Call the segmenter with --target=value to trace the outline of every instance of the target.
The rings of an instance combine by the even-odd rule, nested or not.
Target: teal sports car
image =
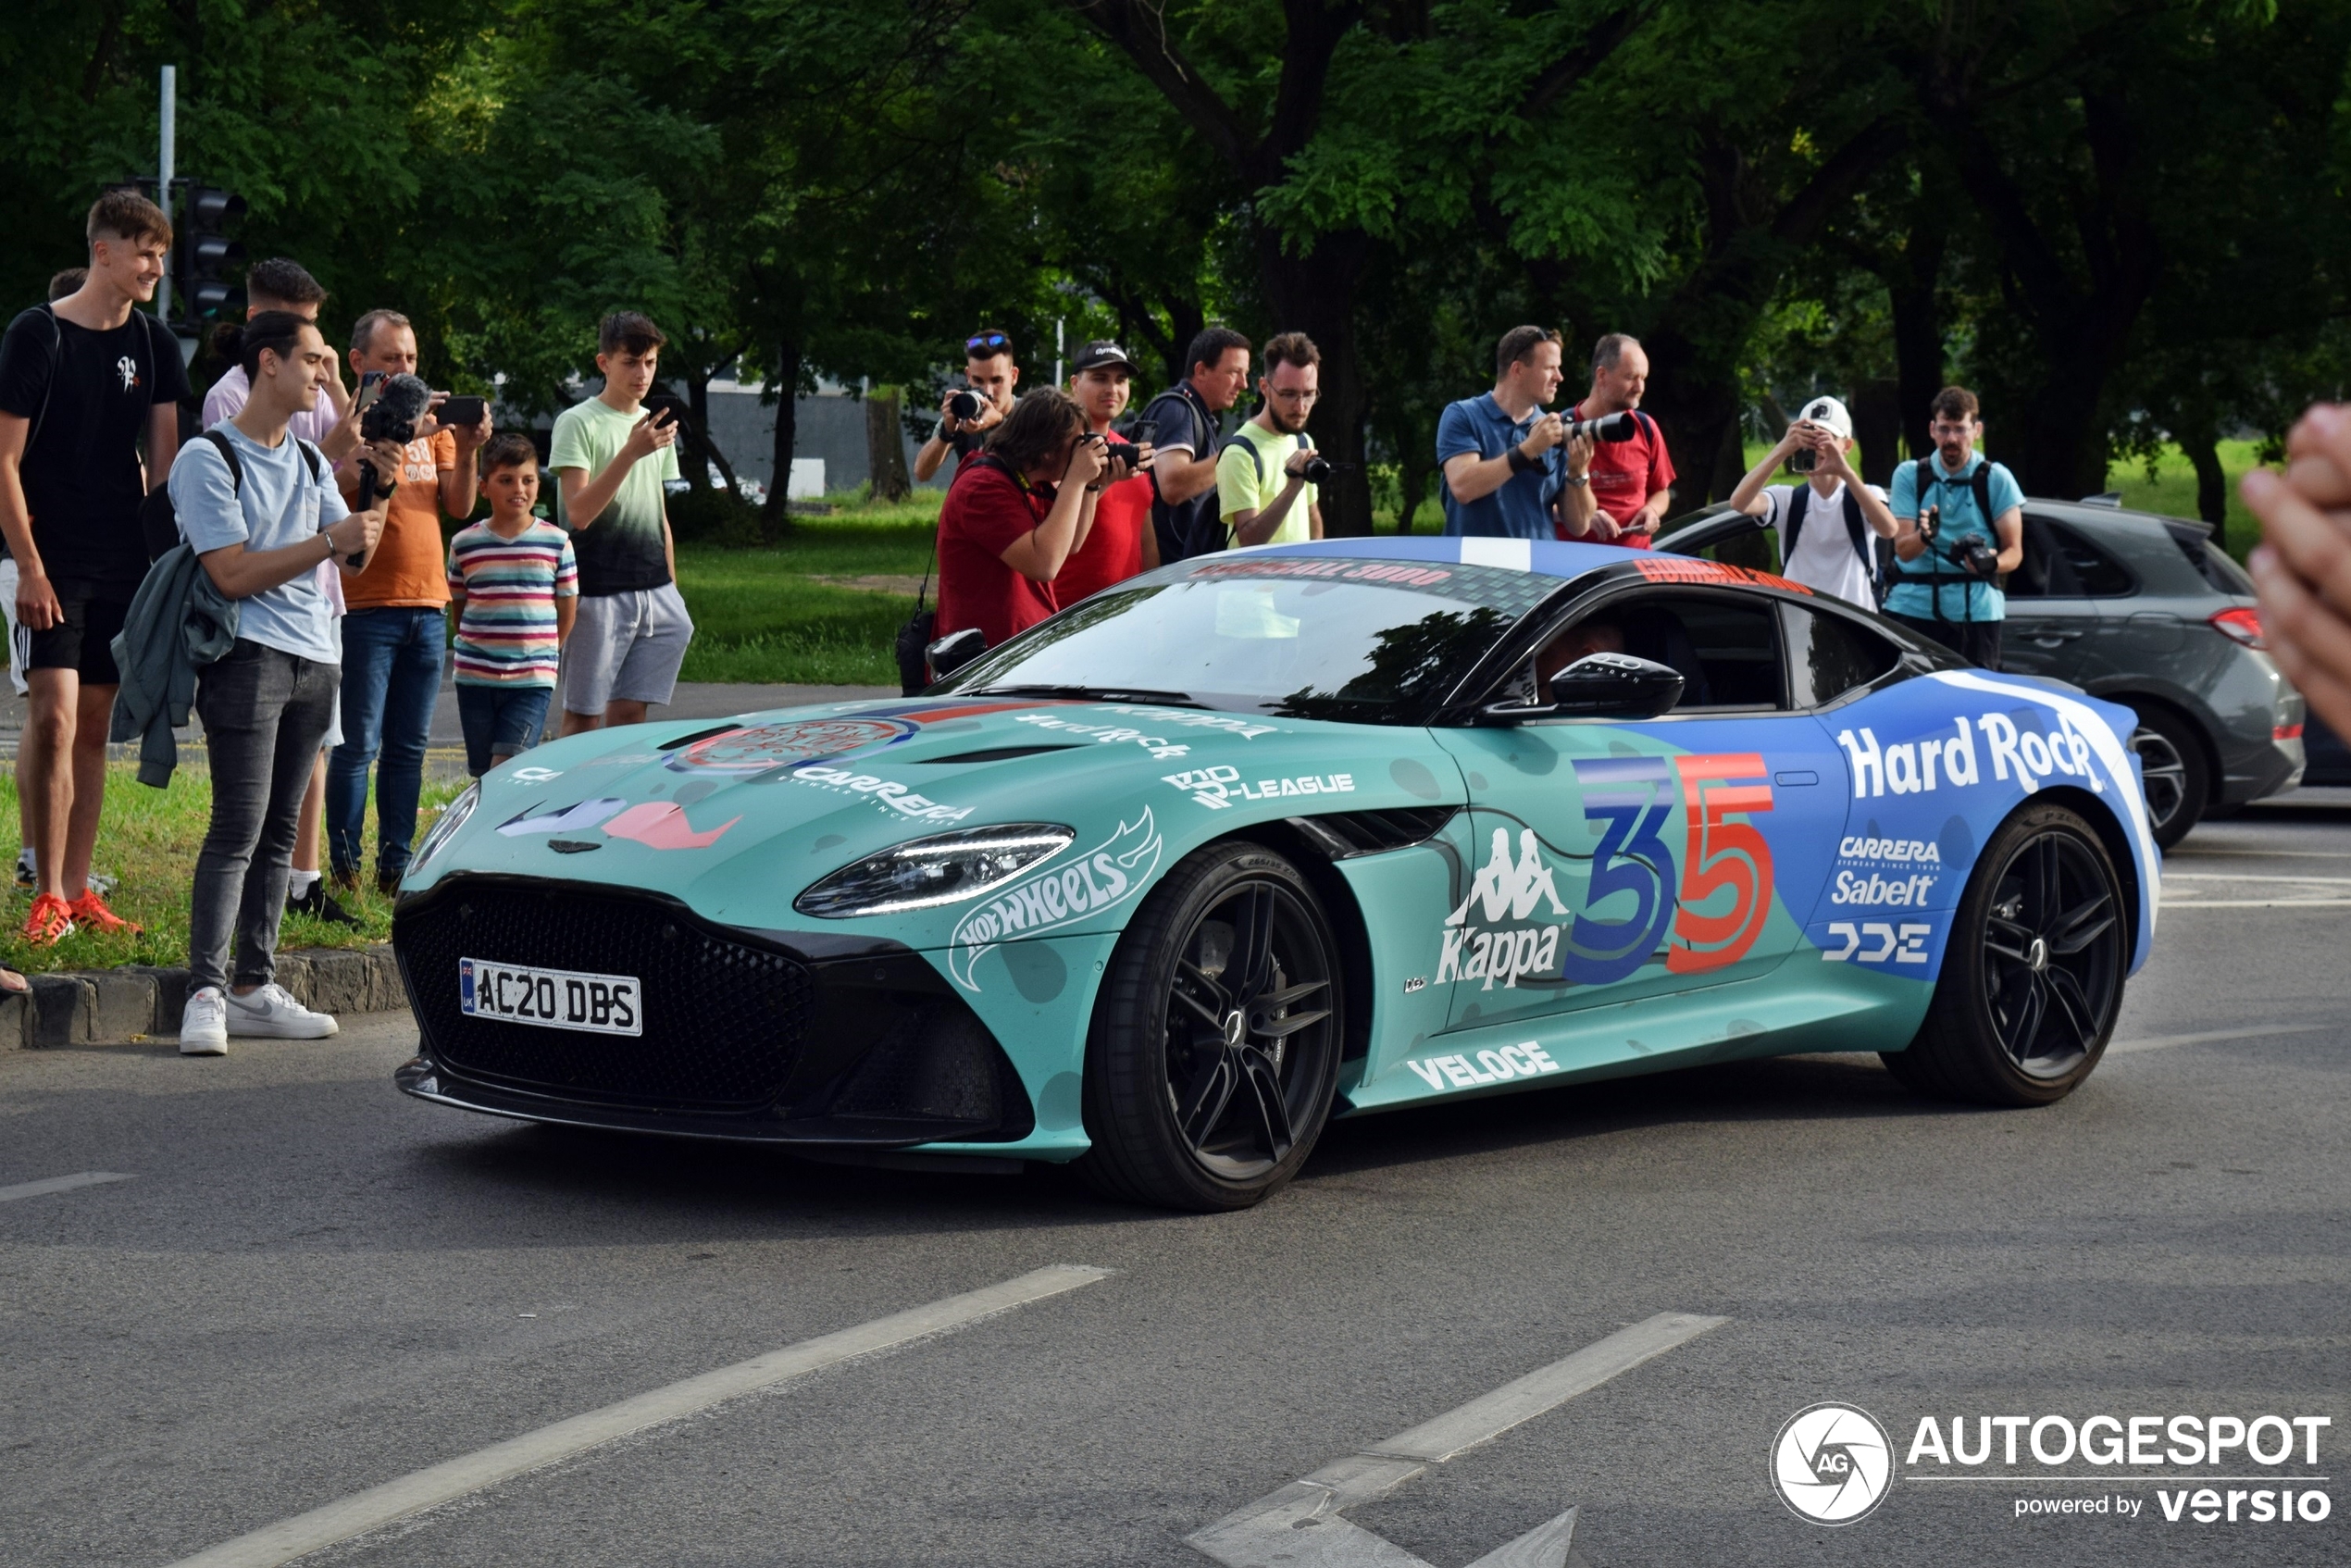
[[[1708,561],[1593,545],[1395,538],[1258,548],[1171,565],[1075,604],[914,696],[600,731],[552,742],[496,768],[442,815],[409,867],[392,939],[422,1039],[397,1084],[421,1099],[523,1120],[772,1143],[821,1158],[893,1164],[1069,1162],[1112,1195],[1199,1211],[1252,1204],[1297,1173],[1329,1118],[1782,1052],[1872,1052],[1920,1091],[2005,1106],[2051,1103],[2093,1071],[2152,937],[2160,873],[2124,710],[2058,683],[1976,670],[1886,620],[1765,575]]]

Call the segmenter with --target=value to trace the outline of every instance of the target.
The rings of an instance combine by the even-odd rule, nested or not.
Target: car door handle
[[[2077,629],[2065,630],[2046,629],[2033,633],[2030,640],[2039,647],[2055,648],[2067,641],[2077,639],[2085,634],[2083,630]]]

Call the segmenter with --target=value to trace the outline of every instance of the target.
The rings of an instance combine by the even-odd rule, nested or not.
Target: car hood
[[[1059,823],[1077,835],[1052,867],[1108,853],[1120,869],[1095,881],[1120,883],[1124,906],[1155,871],[1197,844],[1249,821],[1339,811],[1462,804],[1466,795],[1457,769],[1423,730],[1094,701],[935,698],[829,704],[592,732],[541,746],[485,776],[476,810],[405,885],[417,892],[453,874],[520,876],[631,887],[675,896],[711,919],[742,927],[883,934],[912,946],[949,940],[966,905],[849,920],[819,920],[795,913],[791,902],[814,881],[890,845],[939,833],[1007,823]],[[1099,920],[1063,923],[1070,929],[1124,922],[1105,902]]]

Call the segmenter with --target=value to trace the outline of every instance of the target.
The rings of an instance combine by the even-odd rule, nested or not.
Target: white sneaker
[[[305,1039],[329,1038],[337,1034],[340,1027],[333,1016],[310,1010],[296,1002],[281,986],[271,982],[244,996],[230,992],[226,998],[227,1031],[235,1036]]]
[[[186,1000],[179,1039],[180,1052],[184,1055],[225,1055],[228,1051],[228,1033],[224,993],[219,988],[205,987],[190,994]]]

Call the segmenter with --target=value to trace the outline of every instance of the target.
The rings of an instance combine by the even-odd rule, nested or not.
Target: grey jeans
[[[200,672],[195,705],[205,732],[213,790],[211,822],[195,867],[190,929],[190,989],[229,986],[231,937],[235,941],[237,984],[270,982],[300,810],[340,686],[340,668],[240,639],[229,655]]]

